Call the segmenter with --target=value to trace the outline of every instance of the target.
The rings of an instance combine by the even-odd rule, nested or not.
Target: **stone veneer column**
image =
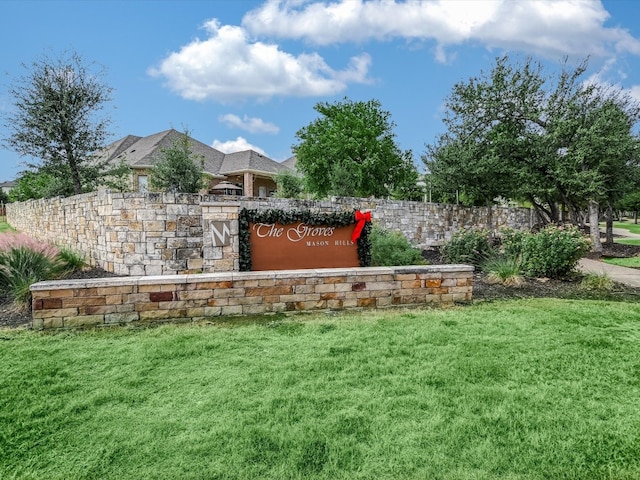
[[[254,195],[254,175],[250,172],[246,172],[244,173],[243,182],[243,195],[247,197],[253,197]]]
[[[228,202],[201,202],[202,214],[203,240],[203,273],[239,271],[239,216],[240,204]]]

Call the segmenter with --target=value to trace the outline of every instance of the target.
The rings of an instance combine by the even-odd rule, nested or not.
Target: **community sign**
[[[357,242],[364,222],[370,220],[370,214],[365,218],[357,218],[356,223],[344,226],[318,225],[311,225],[301,222],[289,224],[271,223],[253,223],[249,224],[250,234],[251,256],[252,271],[315,268],[335,268],[356,267],[360,266]]]

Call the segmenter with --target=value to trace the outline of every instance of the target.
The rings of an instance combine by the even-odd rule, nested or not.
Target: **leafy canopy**
[[[304,175],[307,191],[320,197],[331,195],[362,197],[387,197],[408,198],[421,196],[416,187],[418,172],[413,163],[411,151],[401,151],[395,141],[394,124],[390,119],[390,113],[383,110],[378,100],[362,101],[352,101],[345,98],[342,102],[316,104],[314,108],[321,116],[295,133],[299,143],[292,147],[297,159],[296,167]]]
[[[559,74],[551,77],[545,74],[540,63],[528,58],[521,64],[513,64],[507,55],[497,59],[491,71],[455,85],[445,104],[446,112],[443,120],[447,130],[433,146],[428,146],[423,158],[435,187],[444,192],[459,190],[472,204],[490,204],[497,196],[531,202],[546,221],[555,222],[560,219],[558,204],[564,204],[575,217],[591,202],[610,202],[622,197],[631,185],[627,180],[638,166],[638,140],[631,130],[640,117],[640,107],[627,94],[582,80],[588,64],[584,61],[572,70],[565,64]]]
[[[171,147],[161,149],[150,175],[150,182],[153,189],[177,193],[196,193],[206,186],[203,167],[204,163],[204,157],[192,153],[188,131],[176,138]]]
[[[75,52],[68,52],[57,58],[43,57],[29,66],[23,65],[27,73],[16,80],[9,90],[13,108],[5,117],[5,126],[8,133],[4,141],[5,145],[23,156],[30,157],[34,160],[26,165],[33,171],[50,175],[55,179],[56,188],[48,193],[55,195],[71,195],[91,190],[101,184],[102,177],[108,174],[109,166],[92,158],[92,154],[102,148],[108,134],[109,118],[103,115],[102,111],[111,100],[112,88],[102,81],[103,72],[92,63],[88,64]]]

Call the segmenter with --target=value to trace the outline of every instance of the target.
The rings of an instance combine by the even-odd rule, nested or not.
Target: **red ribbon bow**
[[[355,243],[360,237],[363,229],[366,222],[371,222],[371,212],[362,213],[361,211],[356,211],[355,214],[356,225],[353,232],[351,237],[351,241]]]

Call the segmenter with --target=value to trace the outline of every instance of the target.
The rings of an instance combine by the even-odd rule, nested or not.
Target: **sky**
[[[572,67],[589,57],[589,69],[584,79],[623,89],[640,101],[640,3],[636,0],[271,0],[74,0],[0,0],[0,115],[10,112],[13,104],[7,88],[30,71],[24,68],[46,55],[56,59],[69,50],[79,53],[86,62],[104,66],[103,82],[113,88],[112,101],[102,113],[111,119],[109,143],[128,135],[146,136],[172,128],[188,132],[194,138],[227,153],[251,148],[279,162],[291,157],[296,132],[319,117],[313,106],[322,103],[377,100],[390,115],[399,148],[412,151],[417,166],[422,169],[421,156],[445,129],[442,120],[445,102],[455,84],[490,71],[497,57],[507,54],[519,62],[528,55],[541,62],[548,73],[558,72],[565,58]],[[0,182],[14,179],[24,169],[24,158],[5,148],[0,148]],[[0,126],[0,139],[6,138],[8,131],[3,120]]]

